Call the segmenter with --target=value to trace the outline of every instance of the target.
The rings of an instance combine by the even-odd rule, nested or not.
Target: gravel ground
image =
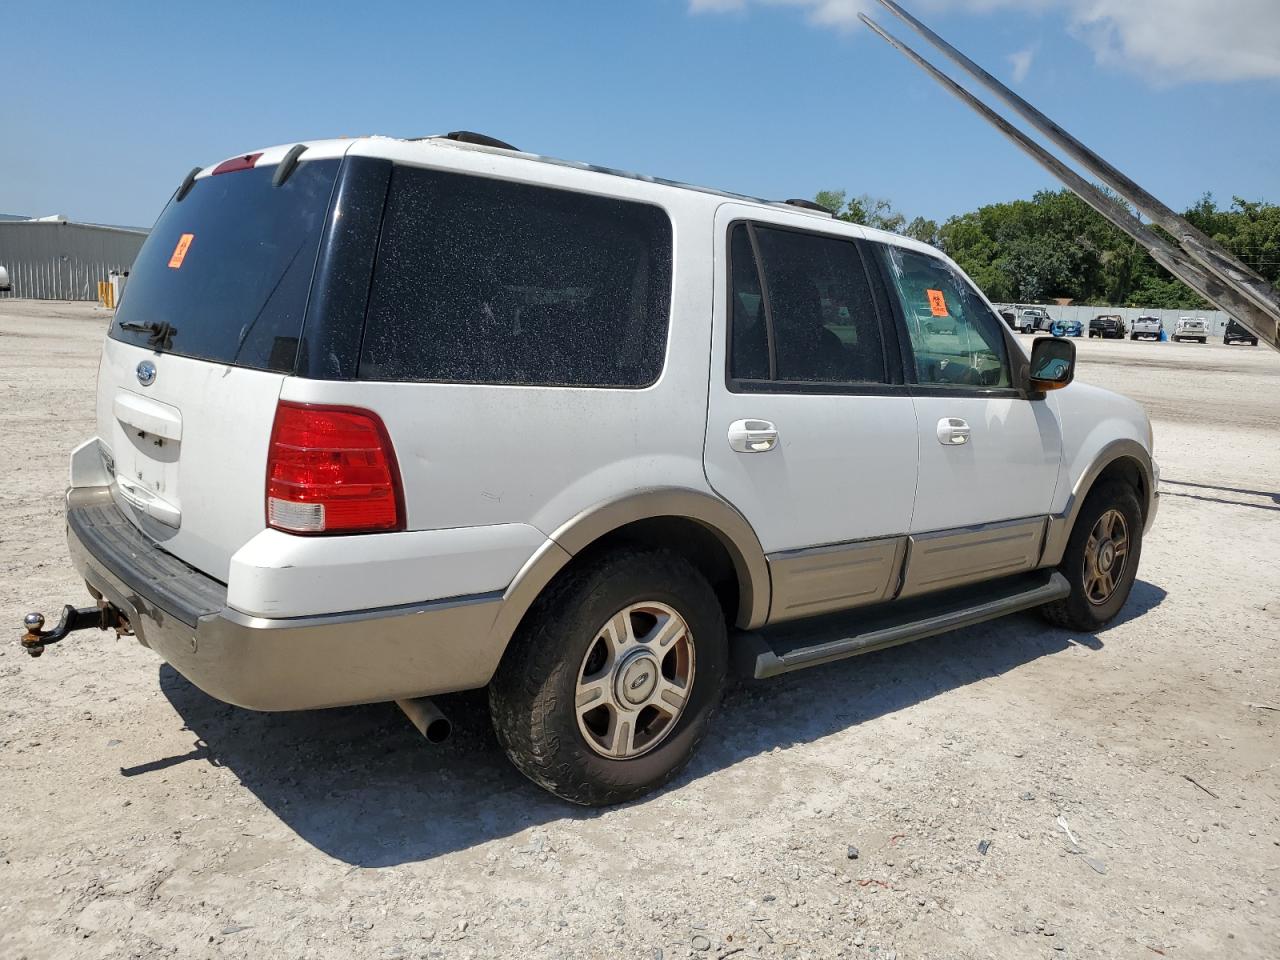
[[[1274,957],[1280,955],[1280,668],[1280,357],[1263,348],[1080,341],[1081,378],[1129,393],[1153,414],[1163,500],[1131,600],[1116,624],[1098,635],[1070,634],[1027,614],[731,692],[711,739],[685,775],[660,795],[606,812],[566,808],[514,774],[492,740],[480,696],[447,697],[459,734],[444,748],[428,748],[392,705],[288,715],[250,713],[214,702],[131,641],[84,633],[31,661],[11,642],[0,647],[0,890],[0,958],[195,957],[849,957],[853,958]],[[60,502],[69,447],[92,432],[92,386],[106,313],[83,305],[0,302],[0,451],[15,465],[0,494],[0,619],[17,639],[23,612],[88,601],[65,556]]]

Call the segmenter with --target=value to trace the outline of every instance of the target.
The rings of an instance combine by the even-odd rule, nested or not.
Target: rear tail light
[[[381,420],[373,412],[352,408],[301,404],[281,401],[277,409],[268,453],[266,503],[268,526],[287,532],[310,534],[377,532],[404,529],[404,511],[400,480],[392,444]]]

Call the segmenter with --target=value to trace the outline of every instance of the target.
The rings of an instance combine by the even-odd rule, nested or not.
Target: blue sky
[[[1057,183],[850,17],[870,0],[691,0],[577,0],[530,2],[248,4],[224,0],[206,5],[120,3],[109,18],[100,4],[16,3],[7,9],[0,86],[7,92],[0,131],[0,211],[149,226],[186,170],[254,147],[320,137],[375,133],[410,137],[462,128],[490,133],[526,149],[774,198],[809,197],[824,187],[885,196],[906,214],[943,218],[984,203],[1024,197]],[[1007,81],[1024,65],[1018,91],[1173,206],[1185,207],[1204,191],[1280,202],[1280,1],[1266,0],[1114,0],[1164,9],[1157,36],[1145,35],[1124,17],[1086,19],[1082,0],[904,0],[938,31]],[[1168,11],[1213,8],[1213,36],[1202,24]],[[876,16],[905,37],[889,15]]]

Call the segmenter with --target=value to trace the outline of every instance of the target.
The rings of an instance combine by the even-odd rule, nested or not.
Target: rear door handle
[[[941,418],[937,425],[937,437],[939,442],[944,445],[955,446],[968,444],[970,437],[970,428],[966,420],[958,418]]]
[[[122,477],[116,476],[116,485],[122,497],[142,512],[167,525],[176,528],[180,527],[181,514],[179,510],[145,487],[134,484]]]
[[[753,453],[768,452],[777,446],[779,436],[775,425],[769,421],[746,419],[733,422],[728,429],[728,441],[732,450],[742,453]]]

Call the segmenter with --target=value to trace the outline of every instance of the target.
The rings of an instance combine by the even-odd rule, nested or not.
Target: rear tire
[[[531,780],[564,800],[585,805],[607,805],[627,801],[664,785],[683,768],[706,733],[721,698],[728,667],[727,627],[719,600],[704,576],[688,561],[672,551],[627,549],[606,553],[569,572],[538,600],[512,641],[490,686],[490,706],[496,734],[514,765]]]
[[[1084,632],[1094,632],[1113,620],[1123,607],[1131,592],[1141,555],[1143,524],[1141,509],[1134,489],[1123,482],[1107,482],[1090,492],[1076,521],[1058,569],[1071,585],[1071,595],[1040,608],[1044,617],[1054,625]]]

